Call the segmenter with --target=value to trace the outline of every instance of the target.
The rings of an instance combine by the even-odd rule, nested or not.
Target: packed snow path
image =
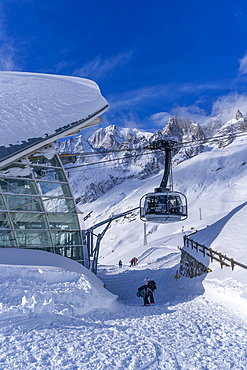
[[[193,300],[166,306],[149,307],[117,306],[115,312],[109,313],[95,312],[81,319],[49,316],[44,315],[27,319],[16,318],[10,321],[1,323],[1,352],[0,369],[7,369],[134,369],[246,369],[247,329],[243,324],[225,309],[218,305],[214,305],[204,298],[198,297]]]
[[[239,314],[212,300],[206,295],[202,284],[204,277],[194,279],[184,278],[175,281],[174,276],[180,256],[179,252],[174,252],[150,264],[145,264],[132,268],[125,266],[121,269],[116,266],[99,266],[99,274],[109,290],[119,295],[119,300],[112,304],[110,309],[97,309],[83,315],[68,309],[58,312],[50,309],[45,312],[45,305],[41,306],[30,299],[30,308],[26,303],[26,311],[20,312],[17,307],[6,307],[6,312],[2,312],[0,324],[0,369],[95,369],[99,370],[172,369],[247,369],[247,323]],[[143,277],[153,278],[157,283],[156,302],[154,306],[144,307],[140,298],[135,297],[138,286],[143,283]],[[67,294],[73,304],[70,285],[52,282],[51,287],[45,285],[45,290],[51,301],[54,295],[62,297],[65,305]],[[6,281],[8,281],[8,289],[17,301],[16,285],[21,286],[22,278],[18,282],[14,279],[2,278],[0,282],[0,288],[2,292],[7,289]],[[221,282],[215,282],[215,289],[223,291],[224,287]],[[76,289],[74,298],[76,301],[79,291]],[[234,300],[231,289],[227,294]],[[73,279],[67,271],[68,279]]]

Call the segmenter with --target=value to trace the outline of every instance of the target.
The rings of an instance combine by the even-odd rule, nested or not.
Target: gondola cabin
[[[157,188],[154,193],[149,193],[143,196],[140,201],[140,216],[141,220],[145,222],[166,223],[185,220],[188,216],[187,211],[187,199],[181,192],[171,191],[167,189]]]

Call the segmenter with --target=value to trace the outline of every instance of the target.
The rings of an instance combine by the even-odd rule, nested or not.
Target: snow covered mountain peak
[[[232,143],[236,137],[236,135],[247,131],[247,118],[243,116],[243,114],[238,110],[236,114],[235,118],[232,119],[228,121],[220,127],[220,128],[209,142],[211,143],[215,143],[216,142],[218,147],[224,147]]]
[[[119,131],[116,127],[115,125],[111,125],[105,128],[101,128],[94,133],[88,140],[94,149],[95,148],[110,149],[108,148],[114,149],[112,148],[116,149],[119,148],[120,144],[123,140],[123,139],[119,133]]]
[[[173,167],[184,161],[197,155],[213,147],[217,146],[222,149],[233,142],[239,133],[247,131],[247,120],[238,109],[235,119],[234,118],[227,122],[222,122],[222,116],[218,116],[206,121],[203,125],[193,122],[188,119],[183,119],[176,116],[171,117],[163,129],[153,133],[141,131],[135,128],[119,128],[115,125],[111,125],[107,127],[98,129],[87,141],[80,135],[58,144],[58,152],[82,153],[77,159],[75,166],[83,164],[90,165],[70,172],[70,180],[78,203],[89,203],[94,201],[111,189],[129,179],[138,179],[142,180],[155,174],[164,169],[164,153],[159,151],[150,152],[147,148],[150,141],[169,138],[184,144],[182,148],[173,153]],[[87,153],[93,153],[89,157]],[[94,162],[98,167],[93,166]]]
[[[236,120],[240,119],[244,117],[242,113],[241,113],[239,109],[238,108],[235,118]]]
[[[176,116],[170,117],[166,124],[162,131],[162,135],[167,135],[174,140],[180,142],[182,142],[194,140],[200,140],[205,138],[205,136],[202,129],[201,129],[200,125],[195,122],[193,123],[188,119],[183,119]]]
[[[98,129],[88,140],[88,141],[94,149],[104,149],[111,150],[123,148],[128,148],[134,144],[138,144],[139,142],[143,142],[147,143],[147,140],[151,137],[152,133],[143,132],[135,128],[117,128],[114,124],[103,128]]]

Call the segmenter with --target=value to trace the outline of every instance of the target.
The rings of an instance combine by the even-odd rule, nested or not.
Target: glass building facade
[[[81,230],[76,206],[66,174],[59,158],[54,149],[48,148],[46,157],[46,150],[42,149],[42,154],[36,153],[23,158],[19,161],[13,163],[7,167],[1,169],[0,174],[0,247],[7,247],[39,249],[59,254],[63,256],[68,257],[84,264],[83,245],[83,235]]]

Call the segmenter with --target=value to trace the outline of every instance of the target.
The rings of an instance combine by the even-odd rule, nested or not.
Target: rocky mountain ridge
[[[164,163],[165,157],[164,152],[158,150],[151,152],[147,147],[150,141],[161,139],[172,139],[180,144],[174,151],[173,156],[172,165],[175,166],[185,160],[192,157],[213,146],[217,146],[223,148],[228,145],[233,141],[237,134],[247,130],[247,119],[238,109],[236,117],[226,123],[222,122],[220,115],[211,119],[200,125],[187,119],[183,119],[176,116],[171,117],[163,129],[153,133],[141,131],[137,129],[122,128],[118,128],[114,125],[98,129],[87,140],[81,135],[58,143],[57,150],[60,153],[72,153],[76,154],[75,164],[66,164],[71,185],[76,198],[77,203],[89,203],[94,201],[113,187],[131,178],[137,178],[141,180],[157,173],[164,168]]]

